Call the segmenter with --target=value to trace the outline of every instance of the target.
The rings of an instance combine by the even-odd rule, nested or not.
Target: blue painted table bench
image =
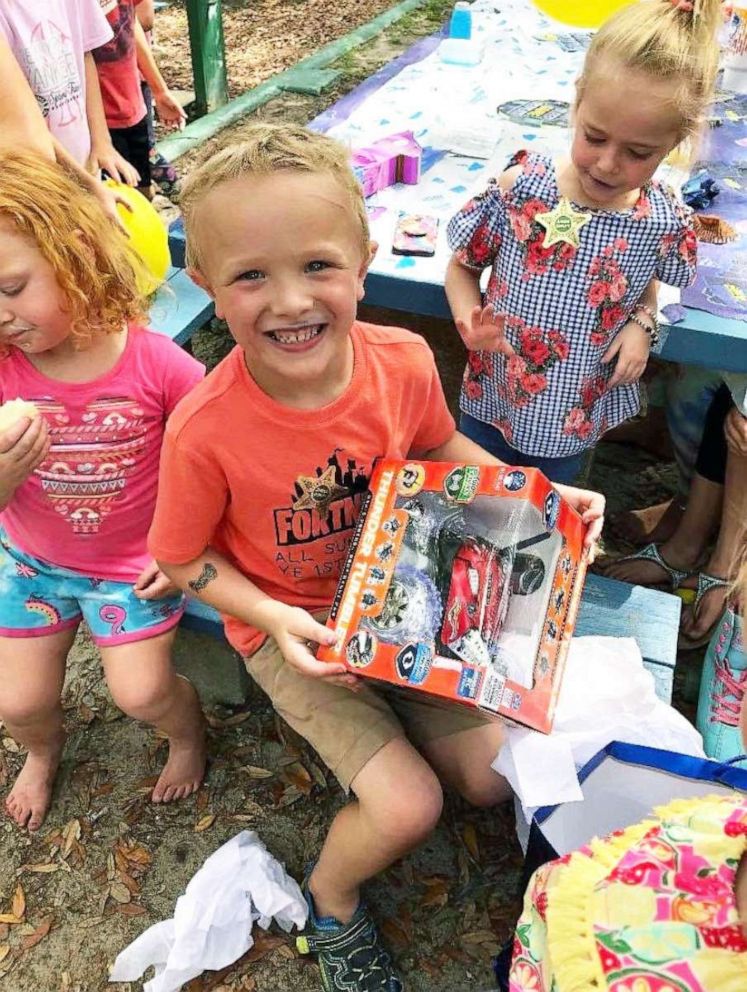
[[[676,662],[677,640],[681,602],[678,597],[658,591],[588,574],[576,627],[576,636],[596,636],[634,637],[638,645],[646,667],[655,678],[657,695],[666,702],[671,702],[674,666]],[[187,629],[223,638],[223,625],[219,615],[214,609],[190,598],[181,625]],[[236,665],[242,664],[237,655]]]
[[[194,283],[183,268],[173,267],[168,271],[165,283],[161,286],[152,299],[149,317],[149,325],[155,330],[168,335],[178,344],[186,347],[194,333],[207,323],[214,316],[214,304],[208,294]]]

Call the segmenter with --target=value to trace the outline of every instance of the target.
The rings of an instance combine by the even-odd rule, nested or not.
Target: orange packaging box
[[[539,470],[505,466],[485,466],[386,459],[377,462],[328,622],[338,635],[334,646],[319,648],[319,659],[344,662],[349,671],[391,687],[424,693],[435,702],[464,705],[549,734],[580,598],[587,564],[583,544],[586,530],[577,512],[562,498]]]

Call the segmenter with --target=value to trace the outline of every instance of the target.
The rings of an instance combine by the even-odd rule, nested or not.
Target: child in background
[[[402,986],[360,899],[360,886],[428,837],[441,813],[443,780],[474,804],[488,806],[508,796],[504,781],[489,767],[502,742],[502,727],[460,709],[436,709],[412,697],[385,698],[337,665],[315,660],[315,645],[333,642],[335,635],[320,622],[331,606],[373,462],[376,456],[495,463],[493,458],[454,430],[431,352],[421,337],[403,330],[357,322],[356,309],[373,252],[362,193],[350,168],[347,151],[329,138],[292,125],[255,124],[240,145],[218,152],[189,175],[181,195],[191,276],[214,297],[217,315],[226,320],[237,347],[178,408],[167,427],[150,550],[168,576],[225,614],[227,636],[281,716],[314,747],[353,799],[335,818],[315,866],[304,883],[311,914],[301,949],[318,954],[325,990],[400,992]],[[603,500],[595,494],[567,488],[564,492],[590,524],[589,541],[600,531]]]
[[[186,118],[182,109],[170,92],[154,60],[142,27],[136,15],[137,0],[100,0],[104,12],[114,33],[112,40],[96,49],[94,53],[107,123],[113,144],[120,154],[137,169],[140,177],[138,190],[150,199],[153,195],[150,156],[150,142],[148,114],[140,83],[141,72],[151,91],[159,118],[164,124],[174,127],[182,127]]]
[[[202,366],[166,337],[144,328],[136,280],[137,262],[122,232],[107,222],[97,202],[53,164],[33,156],[0,156],[0,402],[18,397],[36,404],[37,415],[23,418],[0,433],[0,716],[9,732],[29,753],[5,804],[16,823],[37,830],[48,807],[64,740],[60,699],[67,655],[81,619],[85,619],[100,650],[105,675],[115,702],[131,717],[151,723],[169,737],[169,757],[151,796],[157,802],[190,795],[201,782],[205,759],[201,710],[193,687],[172,670],[171,649],[184,600],[147,554],[146,539],[155,501],[160,450],[166,418],[176,404],[203,376]]]
[[[539,467],[554,481],[572,481],[583,467],[584,455],[607,431],[639,411],[639,381],[657,330],[656,280],[684,287],[695,277],[696,241],[687,211],[668,188],[651,179],[664,157],[684,139],[695,135],[713,91],[718,58],[715,36],[721,17],[719,0],[653,0],[626,6],[607,21],[592,38],[577,88],[573,140],[569,158],[557,161],[535,153],[519,152],[485,193],[470,201],[450,222],[448,235],[453,254],[446,276],[446,290],[456,325],[470,353],[461,396],[461,431],[504,461]],[[492,267],[484,305],[480,293],[480,276],[485,267]]]
[[[150,164],[152,183],[159,189],[162,194],[175,202],[178,200],[179,186],[179,178],[176,168],[157,149],[153,113],[153,94],[146,80],[141,77],[141,88],[147,112]],[[137,18],[144,32],[147,43],[152,49],[153,39],[153,31],[155,20],[155,11],[154,0],[140,0],[136,9]]]
[[[15,0],[0,0],[0,34],[6,38],[29,88],[36,99],[52,136],[56,160],[99,200],[109,216],[117,221],[117,194],[99,180],[99,170],[104,169],[115,178],[134,186],[138,180],[138,173],[114,149],[106,126],[96,72],[91,51],[111,38],[111,30],[99,7],[99,0],[36,0],[32,3],[20,3]],[[28,99],[28,93],[17,73],[3,76],[3,100],[21,105]]]

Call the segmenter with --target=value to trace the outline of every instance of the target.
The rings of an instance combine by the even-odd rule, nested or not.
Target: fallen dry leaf
[[[146,866],[152,863],[152,855],[144,846],[137,842],[132,842],[129,844],[125,845],[120,842],[119,848],[122,853],[128,862],[140,866]]]
[[[117,904],[116,909],[120,914],[128,916],[138,916],[146,913],[145,907],[135,903],[130,902],[125,904]]]
[[[4,961],[10,953],[11,949],[10,944],[0,945],[0,962]]]
[[[59,863],[49,862],[48,863],[36,864],[31,864],[22,866],[21,870],[37,873],[52,873],[58,871],[61,866]]]
[[[113,881],[110,885],[108,890],[109,894],[114,901],[120,904],[125,904],[131,902],[131,893],[128,887],[120,881]]]
[[[66,824],[62,832],[64,842],[62,848],[62,857],[67,859],[74,845],[81,838],[81,825],[79,819],[73,819]]]
[[[138,781],[135,785],[135,791],[140,794],[150,793],[158,780],[159,775],[152,775],[154,776],[149,776]]]
[[[292,805],[300,799],[305,794],[294,785],[290,785],[287,789],[284,790],[276,804],[278,808],[282,808]]]
[[[239,770],[249,775],[250,778],[257,780],[270,778],[275,774],[271,770],[257,766],[251,765],[243,765]]]
[[[26,904],[25,894],[20,882],[14,892],[12,900],[12,911],[15,916],[21,919],[25,916]]]
[[[141,888],[138,882],[126,872],[120,871],[119,876],[119,880],[124,885],[125,885],[131,894],[135,895],[139,893]]]
[[[404,949],[410,944],[409,939],[404,929],[396,919],[388,916],[381,924],[380,928],[387,942],[396,948]]]
[[[448,901],[448,887],[445,879],[435,878],[426,883],[427,890],[420,900],[420,907],[443,907]]]
[[[257,936],[254,944],[247,953],[242,960],[252,962],[259,960],[284,943],[284,939],[275,935],[265,932],[260,932]]]
[[[309,772],[300,762],[295,761],[283,769],[283,778],[304,795],[310,795],[313,785],[311,776]]]
[[[480,853],[476,830],[473,824],[467,823],[464,827],[462,833],[462,837],[467,848],[470,854],[476,862],[480,862]]]
[[[18,917],[15,913],[4,913],[0,915],[0,924],[14,925],[24,923],[23,919]]]
[[[28,950],[40,942],[49,932],[52,926],[53,920],[52,916],[43,920],[36,928],[33,934],[24,938],[21,945],[24,950]]]
[[[194,832],[200,833],[210,828],[216,820],[216,814],[210,813],[202,817],[197,823],[194,828]]]
[[[19,746],[14,739],[9,737],[2,738],[3,747],[8,751],[12,753],[18,753],[20,749]]]
[[[461,934],[460,939],[462,943],[469,944],[496,943],[497,939],[496,935],[491,930],[478,930],[472,932]]]

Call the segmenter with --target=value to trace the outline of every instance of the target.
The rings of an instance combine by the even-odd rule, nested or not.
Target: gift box
[[[366,147],[352,150],[351,166],[363,190],[364,197],[370,196],[374,193],[396,183],[417,184],[420,178],[422,150],[411,131],[403,131],[385,137]]]
[[[546,733],[550,731],[566,655],[580,599],[586,567],[584,548],[585,527],[580,517],[537,469],[391,460],[377,462],[328,622],[338,635],[333,647],[319,649],[319,659],[343,662],[350,671],[391,687],[422,693],[434,701],[473,708]]]

